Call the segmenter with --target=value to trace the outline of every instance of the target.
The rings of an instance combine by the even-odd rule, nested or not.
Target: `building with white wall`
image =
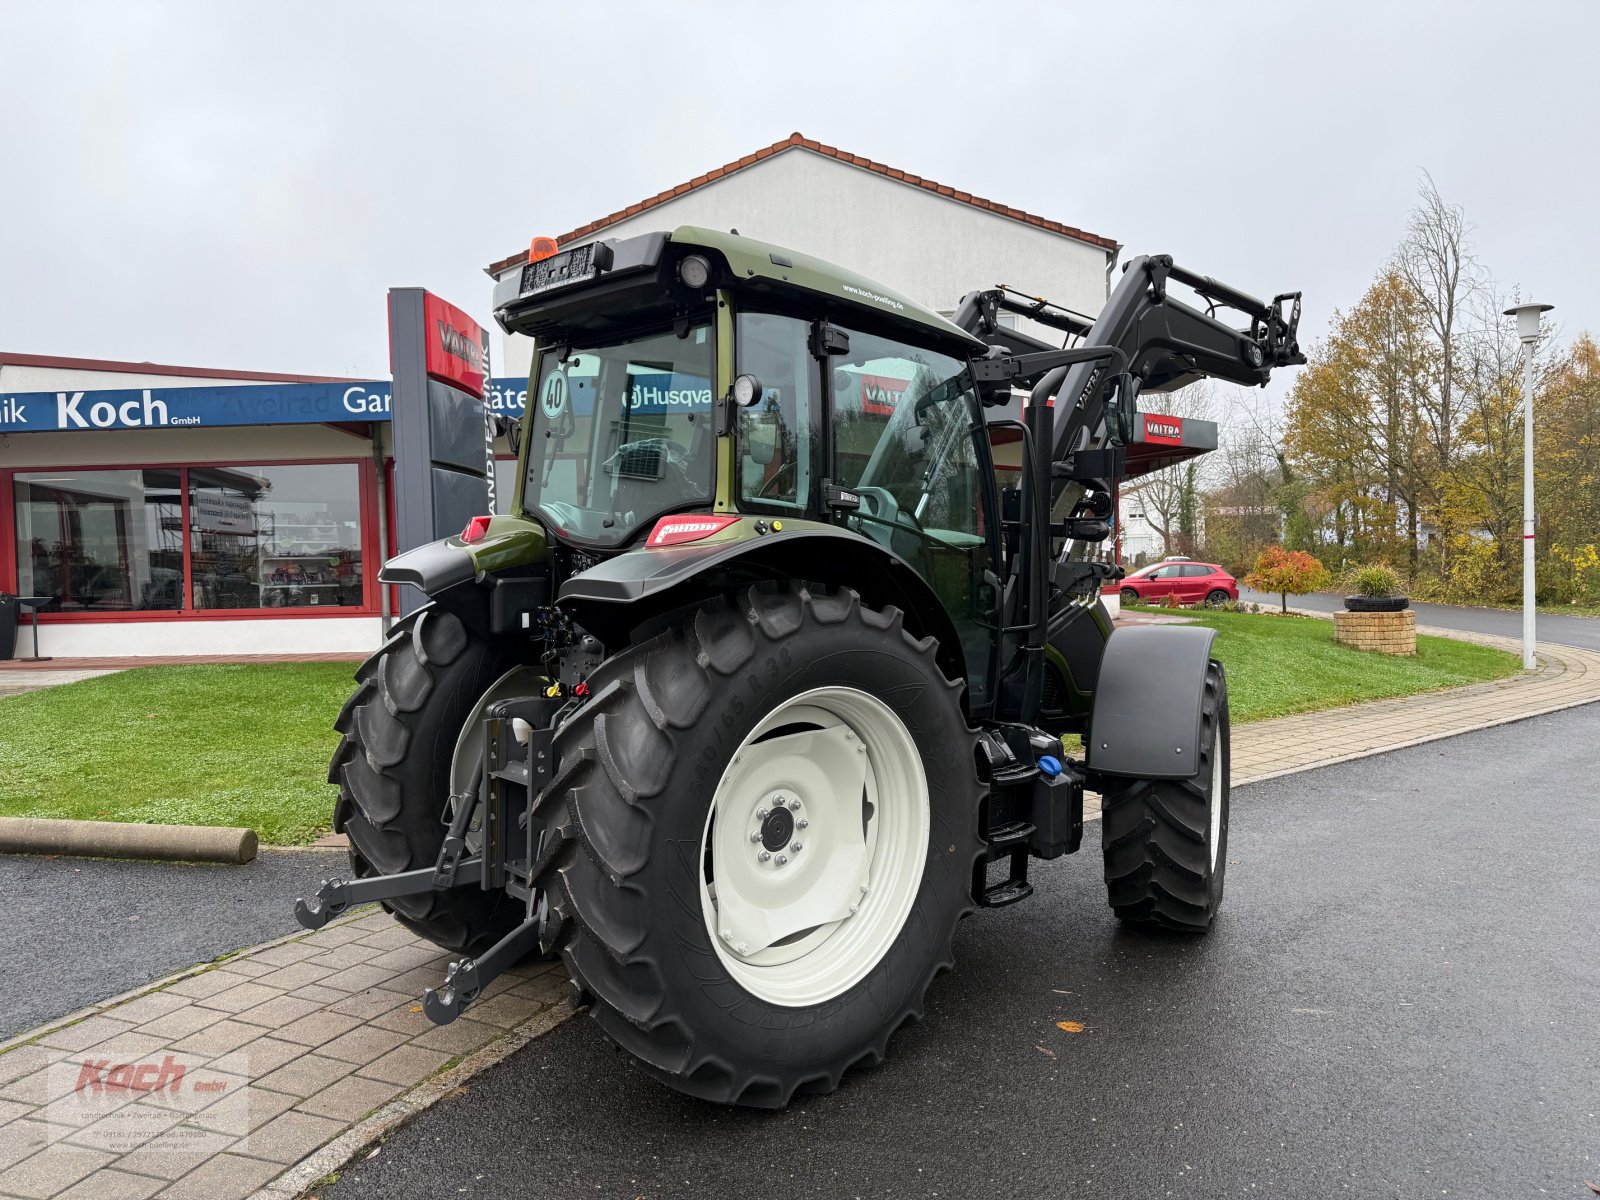
[[[882,283],[947,315],[966,292],[1002,283],[1092,316],[1103,306],[1120,248],[1114,240],[1033,214],[795,135],[562,234],[534,226],[529,236],[554,236],[560,247],[693,225],[730,230],[825,259]],[[530,338],[504,337],[501,361],[508,375],[528,373],[532,351]],[[525,249],[487,267],[496,279],[519,268],[528,260]],[[1060,332],[1024,321],[1021,329],[1057,344]]]

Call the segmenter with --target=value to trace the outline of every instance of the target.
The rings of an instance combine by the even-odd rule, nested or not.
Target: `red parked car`
[[[1142,568],[1123,579],[1117,587],[1123,603],[1162,603],[1170,595],[1175,595],[1180,604],[1205,604],[1212,607],[1238,598],[1237,580],[1217,565],[1186,561],[1166,561]]]

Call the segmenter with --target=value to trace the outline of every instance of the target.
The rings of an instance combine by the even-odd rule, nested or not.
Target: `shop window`
[[[183,501],[178,468],[133,470],[53,471],[16,474],[14,481],[18,584],[19,594],[50,597],[44,612],[113,612],[181,609],[183,590]]]
[[[189,469],[192,604],[197,609],[282,609],[360,607],[363,602],[359,477],[356,463],[258,466],[197,466]]]

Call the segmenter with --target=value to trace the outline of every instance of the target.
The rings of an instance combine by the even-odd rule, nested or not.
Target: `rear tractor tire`
[[[1124,922],[1204,934],[1210,927],[1222,901],[1227,858],[1230,752],[1230,725],[1226,678],[1221,663],[1210,661],[1203,684],[1199,768],[1194,776],[1180,780],[1132,780],[1103,796],[1102,833],[1108,900],[1116,916]]]
[[[971,878],[980,849],[977,820],[983,789],[975,765],[976,736],[963,718],[960,681],[947,678],[936,662],[936,642],[910,636],[897,609],[872,610],[848,589],[830,594],[796,585],[760,585],[700,608],[678,624],[608,659],[588,680],[594,698],[556,734],[558,774],[536,813],[557,836],[544,880],[552,911],[545,944],[559,949],[605,1034],[669,1087],[714,1102],[778,1109],[797,1092],[831,1092],[851,1067],[879,1062],[894,1031],[920,1018],[932,979],[951,968],[954,926],[972,908]]]
[[[480,769],[468,746],[483,704],[519,665],[501,646],[473,634],[454,614],[429,606],[399,621],[386,641],[357,671],[358,688],[342,709],[334,726],[343,736],[330,765],[329,781],[340,788],[332,824],[349,838],[351,867],[357,877],[396,873],[433,866],[443,842],[449,797]],[[523,909],[502,891],[485,891],[475,886],[397,898],[383,904],[401,924],[445,949],[479,955],[519,922]]]

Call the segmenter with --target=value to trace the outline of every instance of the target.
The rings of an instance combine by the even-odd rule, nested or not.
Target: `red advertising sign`
[[[908,380],[862,374],[861,379],[862,413],[880,415],[892,415],[897,405],[909,386]]]
[[[431,293],[424,293],[426,372],[432,377],[480,397],[484,396],[489,350],[487,333],[466,313]]]
[[[1144,426],[1143,442],[1163,445],[1176,446],[1183,446],[1183,422],[1182,418],[1149,413],[1142,414]]]

